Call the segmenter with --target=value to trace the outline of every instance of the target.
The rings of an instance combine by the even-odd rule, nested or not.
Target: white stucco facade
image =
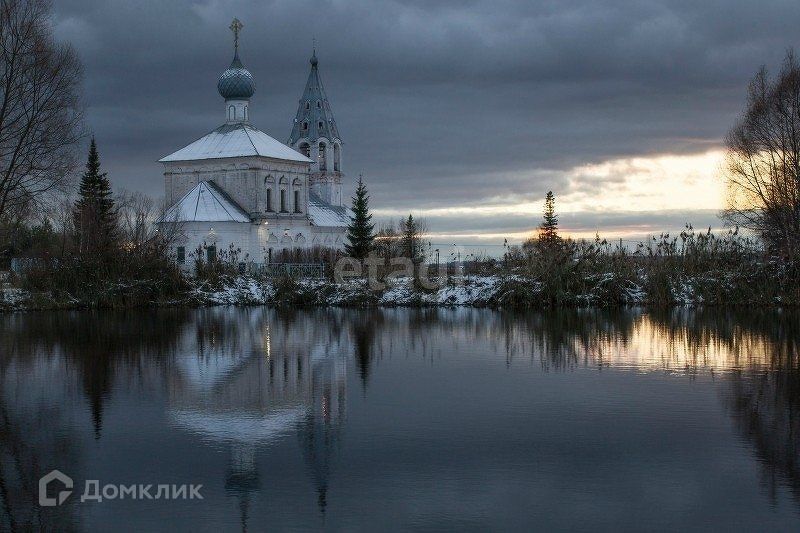
[[[225,122],[213,131],[160,160],[164,166],[165,196],[169,208],[162,223],[177,223],[181,229],[173,250],[179,262],[190,264],[197,250],[207,258],[235,250],[241,262],[270,263],[280,252],[288,250],[307,250],[314,247],[343,248],[349,211],[342,205],[341,139],[337,138],[319,140],[322,134],[336,131],[327,97],[324,104],[328,112],[324,132],[322,122],[311,132],[287,146],[251,125],[249,120],[250,98],[256,89],[253,78],[239,60],[237,47],[233,62],[220,78],[217,88],[225,100]],[[317,92],[309,93],[308,86],[321,87],[315,55],[308,84],[300,108],[323,105]],[[297,148],[313,143],[315,149],[307,151],[308,157]]]

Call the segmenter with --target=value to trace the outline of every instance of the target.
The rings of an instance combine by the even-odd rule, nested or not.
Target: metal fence
[[[325,265],[322,263],[252,263],[250,266],[251,273],[271,277],[313,278],[325,278]]]

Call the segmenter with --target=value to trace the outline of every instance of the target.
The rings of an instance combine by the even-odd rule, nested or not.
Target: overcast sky
[[[723,137],[741,112],[748,80],[763,63],[775,70],[788,48],[799,44],[800,1],[666,1],[396,0],[256,0],[243,1],[56,0],[54,21],[58,38],[73,43],[84,63],[88,127],[96,134],[103,162],[115,186],[163,195],[163,171],[156,161],[223,123],[225,111],[215,83],[232,58],[231,18],[242,20],[241,57],[258,84],[249,110],[253,124],[285,143],[308,72],[312,38],[316,37],[321,72],[345,146],[343,162],[348,196],[359,173],[363,173],[372,194],[372,206],[382,219],[411,211],[423,215],[438,240],[501,243],[504,235],[519,240],[539,222],[544,193],[553,189],[565,229],[578,236],[595,234],[629,238],[691,222],[699,226],[717,225],[716,216],[724,201],[719,168]]]

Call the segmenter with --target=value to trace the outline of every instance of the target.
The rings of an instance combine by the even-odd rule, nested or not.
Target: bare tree
[[[729,193],[728,207],[724,214],[728,223],[756,231],[772,250],[788,255],[800,253],[800,68],[793,52],[789,51],[777,78],[771,78],[763,66],[750,83],[746,109],[738,124],[731,130],[726,139],[727,149],[726,171]]]
[[[142,255],[147,254],[167,255],[170,247],[182,234],[183,226],[176,215],[169,218],[165,217],[166,209],[162,206],[157,205],[152,198],[144,194],[137,192],[122,191],[115,199],[121,244],[125,250]]]
[[[53,41],[49,18],[51,6],[49,0],[0,0],[0,219],[15,216],[16,212],[35,209],[53,197],[50,193],[65,190],[76,164],[75,148],[83,133],[79,89],[82,76],[82,67],[76,54],[70,46]]]

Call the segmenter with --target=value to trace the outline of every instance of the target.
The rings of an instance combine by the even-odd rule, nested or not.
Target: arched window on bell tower
[[[338,142],[334,144],[334,171],[341,171],[341,148]]]
[[[327,164],[326,145],[324,142],[320,142],[318,147],[319,151],[318,159],[319,161],[319,171],[327,171]]]
[[[311,154],[311,148],[309,143],[305,142],[300,144],[300,153],[304,155],[305,156],[310,158]]]

